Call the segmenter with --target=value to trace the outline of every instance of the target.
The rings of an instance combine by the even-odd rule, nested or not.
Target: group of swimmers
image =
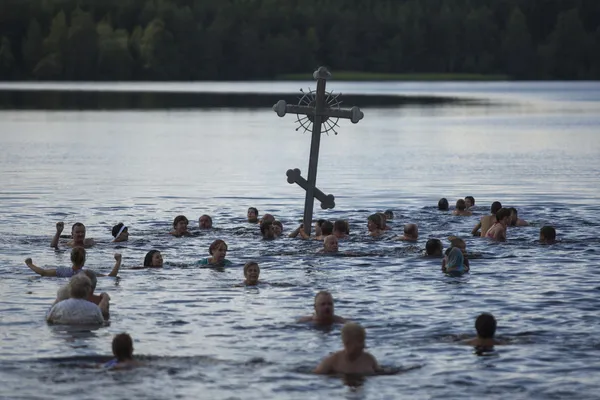
[[[45,317],[49,323],[94,325],[104,323],[109,317],[109,296],[106,292],[99,295],[94,294],[98,277],[105,276],[83,268],[85,263],[86,249],[95,245],[96,241],[86,237],[86,229],[82,223],[77,222],[72,227],[70,240],[63,244],[71,248],[71,268],[64,267],[45,269],[34,265],[31,257],[25,260],[26,265],[41,276],[71,277],[69,283],[59,289],[56,300]],[[301,318],[298,322],[311,322],[318,325],[344,324],[341,332],[344,349],[329,356],[315,369],[315,373],[350,373],[369,374],[382,372],[375,358],[364,351],[366,332],[360,325],[335,315],[332,294],[323,290],[314,297],[314,315]],[[503,208],[499,202],[493,202],[490,215],[482,216],[471,234],[499,241],[506,240],[506,230],[508,226],[527,226],[527,222],[519,218],[516,209]],[[424,249],[427,256],[443,256],[441,270],[450,274],[462,274],[470,271],[469,261],[466,256],[466,243],[458,237],[450,237],[450,246],[443,255],[443,247],[440,239],[429,239]],[[323,241],[323,253],[337,253],[339,240],[347,238],[350,232],[348,222],[344,220],[335,221],[317,220],[315,224],[315,236],[307,236],[302,225],[290,233],[287,237]],[[105,366],[112,368],[118,368],[138,365],[133,359],[133,341],[128,334],[120,334],[113,339],[113,352],[116,358]],[[263,239],[271,240],[283,235],[283,224],[270,214],[264,214],[260,220],[257,208],[250,207],[247,212],[247,222],[259,225]],[[476,347],[487,348],[499,343],[494,339],[496,320],[489,314],[481,314],[476,321],[477,337],[466,342]],[[199,260],[196,264],[211,267],[223,267],[233,264],[226,258],[227,244],[218,238],[209,247],[210,256]],[[377,237],[390,229],[386,222],[394,218],[393,211],[371,214],[367,219],[367,228],[370,236]],[[249,261],[243,266],[244,285],[255,285],[259,284],[260,268],[257,262]],[[173,229],[168,233],[177,237],[193,235],[188,229],[189,221],[184,215],[178,215],[173,222]],[[457,201],[453,215],[470,216],[475,203],[474,197],[468,196]],[[163,267],[163,259],[159,250],[151,250],[146,255],[142,266],[133,269]],[[417,224],[409,223],[404,226],[404,234],[393,239],[411,242],[417,241],[419,236]],[[113,243],[126,242],[129,238],[128,229],[122,222],[112,228]],[[553,227],[544,226],[540,231],[540,242],[553,243],[557,235]],[[65,223],[59,221],[51,243],[52,247],[58,248]],[[203,229],[212,229],[212,217],[203,214],[198,221],[198,228]],[[108,276],[117,276],[121,265],[121,254],[115,253],[115,264]],[[449,211],[448,202],[444,197],[438,204],[438,210]]]

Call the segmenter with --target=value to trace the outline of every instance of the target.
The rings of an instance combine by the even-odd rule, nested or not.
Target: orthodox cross
[[[324,67],[319,67],[313,74],[313,78],[317,80],[317,87],[316,92],[311,90],[307,93],[303,92],[298,105],[288,104],[283,100],[278,101],[272,108],[280,118],[288,113],[297,115],[297,121],[300,125],[296,130],[302,129],[309,132],[312,123],[312,136],[309,162],[308,179],[303,178],[299,169],[291,169],[287,171],[288,183],[295,183],[302,187],[306,192],[303,223],[305,234],[310,235],[312,224],[314,198],[320,200],[322,209],[335,208],[335,200],[333,194],[326,195],[316,187],[316,183],[319,149],[322,130],[322,125],[325,125],[324,133],[332,131],[336,134],[335,127],[340,126],[336,123],[341,118],[350,119],[352,123],[358,123],[364,116],[363,112],[356,106],[349,109],[340,108],[339,94],[335,96],[325,90],[327,79],[331,77],[330,72]]]

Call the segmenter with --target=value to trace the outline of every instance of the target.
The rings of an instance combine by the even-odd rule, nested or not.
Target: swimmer
[[[73,223],[71,234],[73,239],[66,243],[67,246],[72,247],[90,247],[96,244],[95,240],[90,238],[86,239],[86,230],[85,225],[79,222]],[[64,223],[59,221],[56,225],[56,232],[51,242],[51,247],[58,248],[59,241],[61,233],[64,229]]]
[[[210,257],[199,260],[196,264],[198,265],[221,266],[227,266],[232,264],[232,262],[226,259],[226,254],[228,249],[227,244],[222,240],[218,239],[213,241],[209,247],[209,251]]]
[[[496,241],[506,241],[506,232],[510,219],[510,211],[502,207],[496,214],[496,221],[487,231],[485,237],[492,239]]]
[[[112,351],[115,358],[103,365],[103,368],[112,369],[124,369],[136,367],[142,364],[133,358],[133,342],[131,336],[126,333],[122,333],[114,336],[112,343]]]
[[[333,225],[333,235],[334,235],[339,239],[344,239],[348,237],[348,225],[347,221],[343,220],[336,220]]]
[[[514,227],[518,227],[529,226],[528,222],[522,219],[518,218],[518,211],[513,207],[507,209],[511,212],[510,217],[510,219],[509,226]]]
[[[468,210],[475,206],[475,200],[473,196],[466,196],[464,200],[465,200],[466,205],[466,209]]]
[[[325,238],[323,242],[324,246],[323,247],[319,252],[321,253],[325,253],[330,254],[339,252],[338,251],[338,238],[334,235],[333,234],[326,237]]]
[[[263,223],[268,222],[272,223],[275,222],[275,217],[271,214],[265,213],[267,214],[264,214],[260,222]]]
[[[426,243],[426,247],[425,251],[427,256],[434,257],[439,257],[443,256],[443,246],[441,240],[433,238],[429,239]]]
[[[387,220],[392,220],[394,219],[394,215],[393,211],[388,209],[384,213],[386,217]]]
[[[48,323],[76,325],[100,325],[104,324],[104,318],[101,310],[98,305],[88,301],[91,291],[91,280],[84,274],[78,274],[71,278],[69,285],[69,294],[70,298],[60,301],[52,306],[45,317]]]
[[[442,268],[441,268],[444,273],[464,273],[469,271],[469,269],[464,263],[464,257],[462,252],[459,248],[455,247],[451,247],[446,250],[446,254],[444,259],[442,262]]]
[[[146,255],[144,259],[144,263],[143,265],[144,267],[153,268],[162,268],[163,266],[163,258],[161,252],[157,250],[150,250]]]
[[[491,215],[481,217],[480,222],[475,226],[471,232],[473,236],[485,237],[488,229],[496,222],[496,214],[502,207],[501,203],[497,201],[491,204]],[[481,232],[478,231],[481,229]]]
[[[334,227],[333,223],[329,221],[326,221],[321,224],[321,235],[314,238],[317,240],[323,240],[328,236],[333,234],[333,231]]]
[[[417,224],[412,223],[410,224],[406,224],[404,227],[404,235],[396,238],[396,240],[407,241],[417,241],[418,239],[418,228]]]
[[[384,232],[383,231],[383,227],[384,221],[383,223],[381,215],[377,214],[373,214],[368,217],[368,222],[367,226],[369,233],[370,236],[375,237],[381,236]]]
[[[387,225],[387,219],[385,213],[381,212],[376,213],[379,215],[380,215],[382,223],[382,229],[383,231],[392,229]]]
[[[456,208],[453,212],[453,215],[458,216],[472,216],[472,212],[467,210],[467,206],[465,200],[461,199],[458,199],[456,203]]]
[[[289,235],[290,238],[294,238],[298,236],[299,234],[302,239],[307,239],[311,238],[304,232],[304,224],[302,223],[296,230],[292,231]],[[322,236],[321,228],[322,224],[326,221],[324,219],[320,219],[315,222],[314,228],[315,234],[315,239]]]
[[[254,207],[249,207],[247,211],[247,221],[250,223],[258,223],[258,210]]]
[[[259,283],[260,268],[257,262],[252,261],[248,261],[244,266],[244,271],[243,269],[245,279],[244,284],[248,286],[253,286]]]
[[[460,249],[463,254],[464,259],[463,261],[466,268],[466,271],[469,271],[470,267],[468,258],[467,257],[466,242],[462,239],[458,237],[452,236],[450,238],[449,236],[450,243],[450,247],[455,247],[459,249]]]
[[[475,322],[475,326],[477,333],[477,337],[463,342],[464,344],[480,348],[486,348],[491,349],[495,345],[502,345],[504,343],[494,338],[497,325],[496,320],[492,314],[488,313],[482,313],[477,318]]]
[[[129,234],[128,233],[128,228],[122,223],[118,223],[117,225],[113,226],[112,231],[112,235],[114,238],[113,243],[122,242],[128,241]]]
[[[349,322],[342,327],[341,334],[344,349],[336,352],[328,356],[318,365],[314,371],[315,374],[342,374],[365,375],[372,375],[382,371],[374,356],[369,353],[364,351],[366,337],[366,333],[363,327],[359,324]]]
[[[202,229],[211,229],[213,225],[213,223],[212,218],[208,215],[204,214],[206,215],[202,215],[199,219],[199,228]]]
[[[282,221],[276,220],[274,221],[273,222],[273,227],[275,236],[278,237],[282,235],[283,230],[283,226],[281,222]]]
[[[332,295],[326,291],[319,291],[314,298],[314,307],[315,313],[311,316],[302,317],[297,321],[302,323],[311,322],[317,325],[325,326],[329,326],[336,323],[346,323],[345,319],[334,314],[334,301]]]
[[[443,211],[448,211],[449,209],[449,204],[447,199],[445,198],[441,198],[438,203],[438,210]]]
[[[260,229],[263,239],[267,240],[271,240],[275,239],[275,229],[272,222],[262,222],[260,225]]]
[[[189,222],[187,218],[183,215],[179,215],[174,219],[173,224],[173,230],[169,233],[172,235],[176,237],[188,236],[192,234],[188,231],[188,226]]]
[[[90,270],[83,270],[82,273],[86,275],[90,279],[91,283],[91,291],[87,299],[89,301],[99,306],[102,312],[104,319],[108,320],[110,316],[109,311],[110,303],[110,296],[104,292],[99,295],[94,294],[97,284],[97,275],[94,271]]]
[[[75,247],[71,252],[71,256],[72,268],[64,267],[59,267],[55,269],[45,269],[35,266],[31,258],[27,258],[25,261],[26,265],[33,271],[42,276],[51,277],[72,277],[81,271],[86,261],[86,250],[82,247]],[[120,268],[122,257],[120,253],[115,253],[114,257],[116,261],[115,265],[112,270],[107,276],[116,277]],[[98,276],[105,276],[107,275],[102,275],[98,274]]]
[[[556,231],[554,227],[550,226],[543,226],[540,230],[540,234],[539,239],[540,243],[545,244],[552,244],[556,243]]]

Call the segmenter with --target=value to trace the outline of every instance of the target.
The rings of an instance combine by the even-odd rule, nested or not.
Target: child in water
[[[115,336],[112,343],[112,351],[115,358],[103,365],[104,368],[111,369],[121,369],[132,368],[140,365],[140,363],[133,359],[133,344],[131,336],[126,333],[122,333]]]
[[[325,358],[317,367],[313,372],[317,374],[344,374],[373,375],[381,370],[374,356],[369,353],[364,351],[365,345],[366,333],[363,327],[359,324],[349,322],[342,327],[341,334],[344,349],[336,352]]]
[[[477,337],[466,341],[463,343],[479,348],[486,348],[491,349],[495,345],[500,345],[504,343],[494,338],[497,325],[496,321],[493,315],[488,313],[482,313],[477,318],[475,322],[475,326],[477,333]]]
[[[210,245],[209,250],[210,257],[202,259],[197,262],[197,265],[222,266],[227,266],[233,264],[225,258],[226,254],[228,248],[226,243],[223,240],[217,239]]]

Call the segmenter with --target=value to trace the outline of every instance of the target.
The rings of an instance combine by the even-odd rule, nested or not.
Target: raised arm
[[[42,276],[56,277],[56,270],[54,269],[45,269],[38,267],[34,265],[31,258],[27,258],[25,261],[26,265],[33,271]]]
[[[56,232],[51,242],[51,247],[56,248],[58,247],[60,236],[64,228],[64,223],[62,222],[58,222],[56,225]]]
[[[108,276],[112,277],[116,277],[119,271],[121,264],[122,257],[120,253],[115,253],[114,255],[115,261],[116,259],[115,265],[112,270],[108,275]]]

